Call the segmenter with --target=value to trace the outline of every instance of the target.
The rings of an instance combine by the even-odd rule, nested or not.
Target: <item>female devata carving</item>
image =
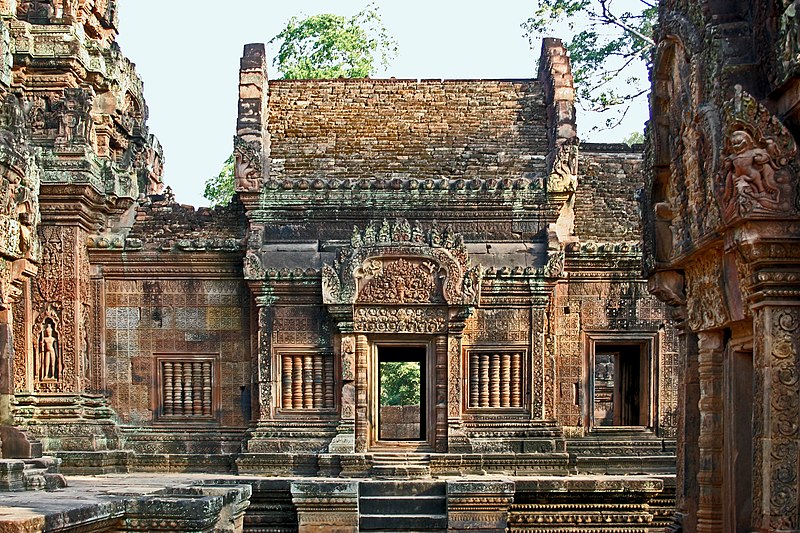
[[[42,331],[39,336],[37,344],[35,372],[36,376],[39,381],[56,381],[60,378],[62,371],[62,361],[58,335],[53,320],[49,318],[44,322]]]

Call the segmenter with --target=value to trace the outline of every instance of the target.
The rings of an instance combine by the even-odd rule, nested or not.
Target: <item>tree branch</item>
[[[651,46],[655,46],[653,39],[643,34],[635,28],[625,23],[609,11],[607,4],[610,0],[599,0],[601,6],[602,14],[608,23],[615,25],[627,32],[635,36],[649,44]]]

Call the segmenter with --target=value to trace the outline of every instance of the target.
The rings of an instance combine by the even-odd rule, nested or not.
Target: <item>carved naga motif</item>
[[[721,171],[718,178],[717,197],[727,223],[742,218],[783,218],[796,215],[798,211],[797,202],[797,172],[793,161],[797,148],[792,136],[779,120],[737,85],[735,97],[724,105],[724,123],[725,147],[722,156]]]
[[[262,145],[258,142],[249,142],[236,135],[234,138],[234,150],[235,162],[234,166],[236,190],[242,192],[258,192],[263,176],[263,163],[260,151]]]
[[[411,304],[442,303],[471,306],[476,305],[479,300],[482,269],[470,265],[462,238],[448,229],[443,232],[435,226],[425,233],[418,224],[413,226],[401,218],[393,224],[385,221],[380,225],[371,225],[362,230],[355,228],[349,246],[341,250],[333,264],[325,264],[322,270],[323,300],[326,304],[372,303],[377,304]]]

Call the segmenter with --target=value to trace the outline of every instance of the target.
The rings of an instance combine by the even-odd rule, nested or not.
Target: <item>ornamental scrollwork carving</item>
[[[772,325],[768,368],[774,377],[768,382],[771,389],[766,397],[770,398],[771,422],[762,429],[767,431],[770,445],[768,465],[771,488],[769,511],[769,526],[777,530],[790,530],[798,528],[797,500],[798,494],[798,449],[797,440],[800,433],[800,374],[797,367],[798,349],[800,342],[800,311],[796,308],[785,308],[766,311]]]
[[[263,177],[263,163],[261,151],[261,144],[256,141],[247,141],[238,136],[234,136],[234,161],[235,187],[237,191],[244,192],[257,192],[260,187],[261,181]]]
[[[412,226],[408,221],[401,219],[392,224],[386,221],[378,225],[372,224],[363,229],[355,228],[349,244],[339,252],[333,264],[325,264],[322,269],[323,303],[328,304],[443,304],[474,307],[478,303],[483,272],[480,266],[471,266],[462,237],[448,229],[442,230],[434,226],[426,232],[417,224]]]
[[[359,307],[354,314],[354,331],[366,333],[400,333],[437,334],[445,332],[447,328],[447,317],[444,307]]]
[[[793,160],[798,150],[792,136],[779,120],[737,85],[734,98],[724,104],[724,123],[725,145],[722,155],[721,171],[718,179],[717,196],[727,223],[742,218],[783,218],[797,214],[797,173]]]
[[[722,282],[722,274],[723,270],[719,254],[711,252],[700,257],[685,269],[687,315],[689,326],[694,331],[699,331],[718,328],[726,324],[729,320],[724,288]],[[680,304],[682,297],[678,291],[678,299],[676,303]]]

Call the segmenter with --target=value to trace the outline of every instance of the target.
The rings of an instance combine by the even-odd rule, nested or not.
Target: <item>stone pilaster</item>
[[[677,440],[676,483],[676,524],[670,531],[679,530],[685,533],[694,533],[697,529],[698,486],[696,476],[690,475],[699,469],[698,444],[700,423],[699,406],[700,390],[698,376],[698,358],[697,335],[683,327],[679,334],[680,352],[683,356],[683,374],[679,389],[679,412]]]
[[[13,337],[12,329],[13,321],[11,308],[0,311],[0,424],[9,424],[13,423],[13,417],[11,413],[11,399],[14,393],[14,362]],[[0,451],[0,457],[2,457],[1,449]]]
[[[370,429],[368,418],[368,412],[369,408],[368,399],[368,391],[369,381],[368,377],[369,345],[366,335],[356,335],[356,350],[355,354],[356,366],[356,394],[355,403],[356,407],[355,424],[355,449],[357,453],[365,453],[369,445],[369,437],[368,433]]]
[[[276,299],[270,296],[263,296],[256,299],[258,322],[257,345],[253,390],[255,391],[254,416],[256,422],[261,422],[272,418],[273,400],[273,388],[272,365],[273,352],[272,348],[274,320],[274,306]]]
[[[753,413],[754,422],[753,475],[753,531],[761,531],[800,532],[800,475],[798,471],[800,451],[800,308],[794,300],[791,306],[782,301],[759,306],[754,311],[754,384]]]
[[[485,533],[502,533],[506,531],[509,511],[514,498],[514,482],[499,480],[481,480],[479,481],[455,481],[447,483],[448,531],[454,532],[467,531]]]
[[[707,331],[698,333],[698,367],[700,394],[699,469],[697,477],[699,485],[699,502],[697,531],[711,533],[722,531],[722,467],[723,437],[722,388],[723,336],[722,331]]]
[[[341,416],[336,435],[329,446],[328,452],[333,454],[354,453],[355,449],[355,412],[356,406],[355,402],[356,394],[355,380],[356,370],[356,336],[351,334],[343,334],[341,338],[339,354],[341,370],[341,394],[340,401]]]
[[[447,394],[447,445],[449,453],[460,452],[471,452],[471,447],[462,427],[462,420],[461,416],[462,408],[461,404],[463,379],[461,374],[462,362],[462,336],[460,331],[456,334],[450,334],[447,339],[447,385],[448,389]]]
[[[298,533],[357,533],[359,529],[358,496],[358,482],[318,481],[308,481],[291,483],[292,500],[297,509],[298,517]]]

